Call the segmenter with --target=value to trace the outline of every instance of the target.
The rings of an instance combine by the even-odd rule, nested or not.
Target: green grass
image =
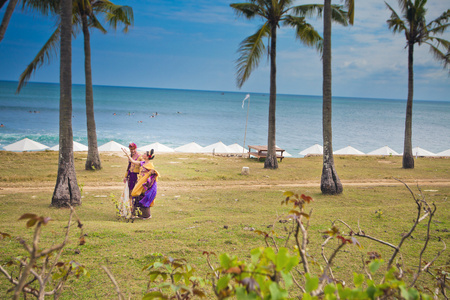
[[[198,270],[198,275],[205,277],[209,271],[202,252],[229,253],[246,260],[250,257],[250,249],[265,245],[263,238],[248,229],[267,231],[275,230],[280,235],[279,246],[284,245],[288,223],[280,223],[278,219],[285,219],[291,207],[280,206],[284,191],[290,190],[312,196],[315,200],[307,207],[314,210],[310,222],[308,253],[323,265],[319,248],[323,240],[323,231],[331,227],[331,222],[339,218],[356,230],[360,226],[366,233],[395,244],[400,241],[402,233],[409,229],[417,213],[416,206],[408,190],[392,178],[397,178],[411,183],[410,188],[418,195],[417,183],[428,201],[436,203],[437,211],[431,227],[431,240],[424,259],[430,261],[443,245],[437,237],[449,244],[450,238],[450,159],[418,158],[414,170],[401,169],[401,157],[335,157],[336,168],[344,186],[344,194],[336,196],[324,196],[319,191],[322,157],[310,157],[301,159],[285,158],[277,170],[264,170],[262,162],[252,159],[181,154],[157,155],[154,164],[161,174],[156,202],[152,210],[153,219],[146,221],[138,220],[133,223],[119,222],[110,195],[119,198],[127,161],[122,155],[101,154],[103,170],[97,171],[84,171],[85,154],[75,153],[75,160],[78,183],[83,186],[82,205],[75,209],[84,225],[86,244],[82,246],[77,245],[78,229],[71,230],[71,243],[65,247],[63,260],[75,260],[85,265],[91,276],[70,281],[61,299],[116,299],[114,287],[100,266],[106,265],[114,275],[122,290],[132,299],[139,299],[146,291],[147,277],[141,268],[151,261],[151,253],[159,253],[185,259]],[[53,220],[43,230],[40,246],[46,247],[62,241],[69,214],[68,209],[57,209],[49,207],[56,179],[58,154],[53,152],[29,153],[12,153],[1,151],[0,156],[0,231],[30,241],[34,230],[25,228],[25,221],[16,221],[24,213],[34,213],[41,216],[49,216]],[[365,239],[358,239],[365,249],[349,246],[339,254],[334,267],[335,276],[351,283],[353,271],[362,272],[362,258],[369,251],[378,251],[386,261],[392,253],[391,249]],[[425,224],[421,224],[402,249],[402,256],[407,268],[414,270],[425,236]],[[0,240],[0,264],[4,265],[12,257],[26,254],[21,245],[14,239]],[[0,276],[0,294],[3,298],[9,285],[4,276]],[[448,251],[441,256],[435,265],[450,265]],[[240,175],[243,165],[250,168],[250,176]],[[424,275],[421,283],[432,286],[431,278]],[[326,251],[330,253],[335,243],[331,243]],[[345,227],[338,224],[339,228],[348,233]]]

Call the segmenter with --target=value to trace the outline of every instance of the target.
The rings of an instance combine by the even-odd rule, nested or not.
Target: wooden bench
[[[253,156],[259,159],[264,158],[268,157],[267,156],[268,147],[266,146],[260,146],[262,145],[255,146],[249,145],[248,147],[249,149],[249,153],[248,151],[249,157],[252,156]],[[279,158],[281,163],[283,157],[284,159],[283,152],[286,150],[276,147],[276,155],[277,159]],[[254,150],[256,151],[251,151]]]

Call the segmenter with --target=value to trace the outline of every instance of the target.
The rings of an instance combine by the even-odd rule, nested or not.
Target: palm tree
[[[52,206],[61,207],[65,207],[69,205],[81,205],[81,194],[78,186],[74,164],[73,149],[72,114],[72,77],[71,70],[72,48],[71,44],[72,34],[72,0],[61,0],[60,49],[61,49],[60,60],[60,109],[59,156],[57,180],[52,198]]]
[[[332,11],[331,0],[324,0],[324,17],[323,54],[322,58],[323,68],[323,115],[322,119],[323,123],[323,143],[324,147],[323,152],[323,166],[321,180],[321,190],[323,194],[339,194],[343,192],[343,187],[337,174],[334,163],[332,143],[332,127],[331,123],[332,119],[332,86],[331,49],[332,13],[336,14],[334,19],[339,19],[341,24],[347,25],[347,17],[349,20],[350,24],[353,24],[354,10],[354,0],[346,0],[346,7],[349,9],[347,15],[340,14],[340,11]]]
[[[397,0],[402,13],[401,18],[389,4],[385,2],[388,8],[391,12],[391,16],[387,21],[388,26],[395,33],[405,32],[406,46],[408,49],[408,94],[406,111],[405,128],[404,146],[402,167],[406,169],[410,168],[414,168],[414,159],[412,151],[412,113],[413,103],[414,81],[413,61],[414,51],[414,44],[420,45],[424,43],[430,46],[430,51],[437,60],[442,62],[445,68],[449,67],[450,57],[450,41],[437,37],[443,34],[449,25],[448,21],[450,17],[450,9],[446,11],[439,17],[427,24],[425,16],[427,11],[425,7],[427,0]]]
[[[11,17],[18,1],[19,0],[10,0],[7,7],[1,23],[0,26],[0,42],[1,42],[3,38],[9,23]],[[0,5],[0,10],[6,2],[6,0],[1,0]]]
[[[106,14],[108,22],[113,29],[116,29],[119,22],[124,24],[124,31],[127,31],[133,20],[133,13],[131,7],[127,6],[122,6],[116,5],[107,0],[76,0],[75,15],[81,17],[82,28],[84,39],[85,63],[86,112],[87,120],[88,146],[88,154],[85,166],[85,170],[101,169],[101,163],[98,151],[96,128],[94,116],[92,76],[91,63],[90,38],[89,27],[100,29],[103,33],[107,33],[96,17],[97,14]]]
[[[258,29],[256,33],[248,37],[241,42],[239,50],[240,56],[237,61],[237,85],[240,89],[245,81],[249,78],[251,73],[259,64],[260,59],[266,48],[264,44],[263,39],[267,37],[270,43],[268,53],[270,61],[270,93],[268,129],[268,151],[264,166],[264,168],[275,169],[279,168],[276,156],[275,136],[276,132],[276,58],[277,36],[277,29],[281,24],[295,28],[297,38],[306,45],[321,48],[321,37],[313,27],[305,21],[305,17],[321,11],[320,5],[309,5],[291,6],[294,0],[246,0],[249,2],[230,4],[238,16],[243,16],[250,20],[258,16],[266,22]]]
[[[131,7],[116,5],[107,0],[73,0],[73,26],[75,32],[82,28],[84,40],[85,62],[85,93],[87,124],[88,146],[88,154],[85,166],[85,170],[96,170],[101,169],[101,163],[98,151],[96,129],[94,114],[94,105],[92,79],[91,57],[90,44],[90,28],[95,28],[99,30],[103,33],[107,32],[97,18],[97,16],[104,16],[110,27],[116,30],[119,23],[124,25],[123,31],[127,32],[129,27],[133,21],[133,12]],[[57,51],[60,30],[59,25],[49,39],[33,60],[27,67],[25,71],[21,74],[18,87],[17,92],[25,85],[30,77],[37,68],[49,61],[51,52]]]

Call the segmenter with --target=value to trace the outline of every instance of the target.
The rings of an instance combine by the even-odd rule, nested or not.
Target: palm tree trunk
[[[342,185],[336,171],[334,163],[332,143],[332,79],[331,56],[331,0],[324,0],[324,29],[323,52],[323,134],[323,167],[321,181],[321,190],[323,194],[338,194],[342,193],[343,189]]]
[[[414,168],[414,159],[412,151],[412,119],[413,97],[414,84],[413,63],[414,43],[409,43],[408,48],[408,95],[406,111],[405,126],[405,133],[404,144],[403,159],[402,166],[406,169]]]
[[[9,23],[11,17],[13,13],[18,0],[9,0],[9,2],[7,6],[6,11],[3,17],[2,22],[0,26],[0,42],[1,42],[3,38]],[[4,1],[1,3],[2,7],[5,2]]]
[[[275,140],[276,134],[276,38],[277,38],[276,34],[277,24],[271,24],[271,37],[270,60],[270,96],[269,111],[268,134],[268,147],[267,156],[265,161],[264,168],[269,169],[278,169],[278,163],[276,155],[276,144]]]
[[[73,150],[72,111],[72,89],[71,66],[71,60],[72,56],[71,52],[72,26],[72,0],[61,0],[61,31],[60,64],[60,105],[59,156],[57,180],[52,199],[52,206],[61,207],[66,207],[69,205],[81,205],[81,194],[78,186],[77,181],[74,163]]]
[[[85,98],[86,104],[87,131],[88,139],[88,152],[87,159],[85,165],[85,170],[101,170],[101,163],[98,150],[97,142],[96,127],[94,115],[94,101],[93,97],[92,74],[91,61],[90,38],[90,34],[88,24],[87,16],[84,12],[82,15],[82,21],[84,41],[85,61],[85,84],[86,94]]]

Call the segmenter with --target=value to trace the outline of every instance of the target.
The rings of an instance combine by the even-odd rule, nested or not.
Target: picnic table
[[[262,158],[266,158],[267,156],[268,147],[266,146],[256,145],[258,146],[252,145],[250,145],[248,146],[249,150],[249,157],[252,156],[257,157],[258,159]],[[280,163],[284,157],[283,154],[283,153],[285,150],[278,147],[276,147],[276,157],[280,159]]]

